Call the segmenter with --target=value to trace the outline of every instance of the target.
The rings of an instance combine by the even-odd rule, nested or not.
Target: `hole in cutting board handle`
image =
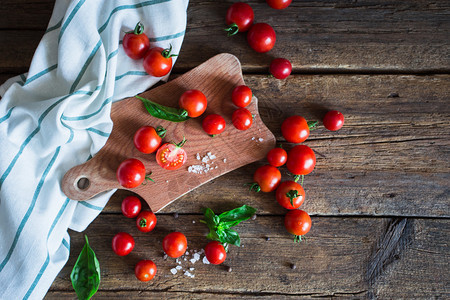
[[[81,191],[86,191],[90,186],[90,180],[86,177],[79,177],[75,184],[75,187]]]

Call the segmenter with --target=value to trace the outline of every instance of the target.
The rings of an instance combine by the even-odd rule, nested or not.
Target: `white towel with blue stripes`
[[[70,247],[68,228],[81,232],[97,217],[114,191],[109,191],[91,200],[80,202],[68,199],[61,190],[61,178],[71,167],[83,163],[96,154],[105,143],[112,129],[110,111],[112,103],[144,91],[161,79],[145,74],[141,60],[132,60],[126,56],[120,43],[126,31],[133,30],[138,20],[143,23],[152,45],[167,48],[171,43],[174,53],[179,53],[186,28],[186,11],[189,0],[102,0],[57,0],[48,27],[34,55],[28,73],[10,79],[0,86],[0,193],[0,299],[40,299],[44,297],[53,281],[68,259]]]

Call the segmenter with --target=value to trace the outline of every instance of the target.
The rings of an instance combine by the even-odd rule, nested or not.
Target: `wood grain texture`
[[[426,298],[431,295],[448,296],[449,272],[446,245],[450,232],[450,223],[446,220],[415,219],[408,224],[406,231],[398,231],[400,235],[407,235],[407,241],[400,251],[390,253],[393,259],[375,279],[373,286],[369,286],[368,273],[372,266],[373,254],[382,250],[392,233],[393,219],[375,218],[313,218],[313,227],[307,235],[307,243],[295,244],[283,228],[282,217],[269,216],[243,222],[236,229],[240,233],[244,247],[231,249],[223,266],[204,265],[200,260],[194,264],[181,260],[183,269],[193,268],[194,279],[183,275],[184,271],[172,275],[169,270],[177,265],[174,259],[163,260],[161,242],[165,234],[175,229],[185,233],[188,240],[188,250],[201,249],[207,242],[204,236],[206,226],[199,222],[202,217],[198,215],[181,215],[176,219],[168,215],[159,215],[156,229],[148,234],[138,232],[133,221],[119,215],[102,215],[84,232],[90,237],[90,243],[100,260],[102,276],[101,288],[96,297],[107,297],[113,291],[130,290],[129,298],[139,297],[136,291],[148,292],[152,291],[168,296],[189,292],[195,297],[223,295],[233,297],[237,294],[245,296],[299,296],[320,297],[343,296],[361,298],[368,298],[372,293],[382,298]],[[117,257],[110,248],[110,240],[117,231],[127,231],[134,235],[137,245],[128,257]],[[157,276],[150,283],[141,283],[134,278],[133,265],[143,258],[154,260],[158,268]],[[73,254],[52,287],[50,291],[65,291],[67,296],[73,295],[69,287],[68,276],[77,256]],[[71,252],[78,253],[83,245],[83,234],[71,233]],[[415,278],[409,283],[398,282],[402,277],[406,282],[408,277]],[[226,266],[231,266],[232,272],[226,272]],[[295,264],[297,269],[291,269],[290,264]]]
[[[265,1],[246,1],[254,8],[255,22],[267,22],[273,26],[277,34],[277,41],[274,49],[265,54],[258,54],[251,50],[246,41],[245,33],[228,39],[223,31],[225,13],[232,1],[192,0],[188,8],[188,24],[185,38],[178,62],[175,67],[175,72],[182,73],[196,66],[212,56],[224,52],[228,52],[238,56],[242,63],[244,71],[259,72],[266,72],[272,57],[287,57],[292,61],[294,72],[446,72],[450,70],[450,45],[448,37],[450,33],[449,2],[444,0],[436,1],[427,1],[419,0],[403,2],[381,1],[295,1],[285,10],[277,11],[268,7]],[[22,72],[27,70],[33,52],[46,28],[54,1],[50,0],[40,1],[24,0],[16,1],[8,0],[0,5],[0,46],[0,69],[8,68]]]
[[[129,98],[113,104],[111,110],[111,119],[113,123],[113,129],[105,145],[91,160],[68,171],[62,181],[62,190],[72,200],[87,200],[104,191],[119,188],[123,189],[116,177],[116,171],[121,162],[129,158],[136,158],[144,163],[147,174],[151,172],[151,177],[154,181],[129,190],[140,195],[149,205],[152,210],[156,212],[186,193],[211,180],[235,169],[263,158],[269,150],[275,146],[275,138],[260,119],[257,106],[257,98],[253,97],[252,102],[247,108],[253,115],[253,123],[250,129],[243,131],[237,130],[231,123],[231,116],[236,108],[231,102],[231,94],[234,88],[244,84],[240,64],[237,58],[229,54],[221,54],[214,57],[183,75],[165,84],[140,94],[140,96],[170,107],[178,107],[178,100],[185,91],[195,89],[202,91],[209,101],[204,116],[215,113],[222,116],[228,125],[224,132],[213,138],[204,132],[201,123],[201,117],[177,123],[158,119],[148,114],[142,102],[134,97]],[[155,154],[143,154],[136,149],[133,143],[133,135],[141,126],[163,126],[167,131],[164,141],[178,143],[184,139],[189,140],[183,147],[189,155],[184,166],[177,170],[165,170],[156,163]],[[204,157],[207,153],[211,153],[217,158],[208,162],[209,167],[200,173],[188,171],[189,166],[205,166],[197,157]],[[86,188],[79,187],[78,180],[88,180]],[[257,142],[251,139],[258,134]]]

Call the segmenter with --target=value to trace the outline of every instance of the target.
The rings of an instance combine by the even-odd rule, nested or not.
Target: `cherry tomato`
[[[286,164],[287,169],[294,175],[306,175],[312,172],[315,166],[316,162],[316,158],[314,153],[312,149],[305,145],[297,145],[290,150],[288,154],[288,158]]]
[[[170,71],[172,67],[172,57],[177,55],[171,54],[172,46],[170,48],[164,49],[160,47],[155,47],[150,49],[145,56],[143,64],[145,71],[150,75],[156,77],[161,77],[167,75]]]
[[[252,99],[252,92],[250,88],[248,86],[244,85],[240,85],[235,88],[234,89],[232,93],[232,101],[236,106],[244,108],[245,107],[249,105]]]
[[[226,123],[223,117],[217,114],[211,114],[209,115],[203,119],[202,124],[203,130],[208,134],[213,136],[221,133],[225,130],[226,124]]]
[[[270,150],[267,155],[267,159],[270,165],[274,166],[275,167],[279,167],[285,164],[287,160],[287,152],[283,149],[279,147],[278,147]]]
[[[276,199],[280,205],[289,210],[295,209],[301,206],[305,198],[305,194],[304,190],[301,185],[293,181],[285,181],[280,184],[276,191]]]
[[[324,127],[331,131],[336,131],[340,129],[344,124],[344,116],[341,112],[335,110],[327,112],[323,120]]]
[[[252,26],[249,31],[247,35],[247,40],[251,48],[257,52],[262,53],[268,52],[274,47],[276,39],[276,35],[274,30],[269,24],[263,23],[257,23]]]
[[[291,4],[292,0],[266,0],[266,1],[270,7],[276,9],[280,10],[285,8],[289,6]]]
[[[212,264],[213,264],[217,265],[223,263],[226,258],[226,253],[225,249],[221,243],[217,241],[212,241],[207,244],[204,249],[207,260]]]
[[[128,188],[133,188],[139,186],[146,178],[146,172],[145,167],[141,161],[134,158],[130,158],[123,161],[119,166],[116,173],[117,178],[119,182],[123,187]]]
[[[283,136],[288,142],[295,143],[300,143],[304,141],[308,138],[310,133],[310,129],[307,121],[303,117],[295,115],[287,118],[283,122],[281,127],[281,131]]]
[[[124,256],[129,254],[133,249],[135,245],[135,243],[134,238],[129,234],[124,232],[120,232],[114,236],[112,240],[112,248],[115,253],[120,256]]]
[[[134,145],[140,152],[148,154],[154,152],[158,149],[161,144],[162,140],[161,138],[165,136],[166,131],[163,127],[159,126],[156,130],[151,126],[144,126],[137,130],[134,136]]]
[[[285,216],[285,227],[289,233],[295,235],[294,241],[296,242],[301,241],[301,236],[309,232],[311,225],[311,219],[309,215],[305,211],[295,209],[297,210],[290,210]]]
[[[232,122],[235,128],[239,130],[245,130],[249,129],[252,125],[253,121],[253,117],[250,111],[245,108],[240,108],[236,110],[235,110],[232,115]]]
[[[157,221],[156,215],[152,212],[147,210],[143,210],[145,211],[140,212],[136,221],[137,228],[142,232],[149,232],[153,230],[155,228]]]
[[[230,6],[227,11],[226,16],[226,24],[230,26],[224,30],[228,31],[228,36],[232,36],[239,32],[243,32],[247,31],[253,23],[254,18],[254,14],[253,10],[250,5],[242,2],[237,2]]]
[[[276,78],[279,79],[284,79],[288,77],[291,73],[292,69],[292,65],[288,59],[281,58],[277,58],[273,60],[272,61],[269,68],[270,73]]]
[[[270,165],[265,165],[260,167],[255,171],[253,179],[255,183],[250,188],[258,192],[260,191],[265,192],[271,192],[275,190],[278,186],[281,180],[281,174],[279,170],[275,167]]]
[[[184,234],[183,234],[179,232],[173,232],[169,234],[163,239],[163,249],[165,253],[169,256],[173,258],[177,258],[184,254],[187,248],[187,240]]]
[[[201,91],[193,89],[187,91],[182,94],[179,100],[179,107],[187,111],[189,117],[194,118],[200,116],[206,110],[207,106],[207,99],[205,95]]]
[[[128,196],[123,199],[121,207],[122,212],[125,217],[129,218],[133,218],[137,216],[141,210],[141,202],[138,197],[132,196]]]
[[[182,147],[186,141],[184,138],[183,141],[178,144],[170,143],[166,143],[161,146],[158,150],[156,154],[156,160],[158,164],[162,167],[167,170],[177,170],[186,163],[187,157],[186,151]]]
[[[141,260],[136,264],[135,269],[135,275],[137,279],[144,282],[149,281],[154,278],[155,275],[157,271],[157,268],[154,262],[150,260]]]
[[[130,58],[135,59],[139,59],[144,57],[150,46],[149,40],[147,36],[144,32],[144,27],[142,23],[138,22],[135,27],[134,31],[127,32],[124,37],[122,42],[123,48],[125,52]]]

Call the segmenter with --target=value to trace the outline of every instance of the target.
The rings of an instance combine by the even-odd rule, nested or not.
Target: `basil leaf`
[[[134,96],[141,100],[147,110],[152,116],[157,118],[174,122],[182,122],[188,120],[189,118],[186,110],[182,109],[179,109],[162,105],[154,102],[150,100],[139,96]]]
[[[235,224],[229,227],[234,226],[250,218],[255,214],[256,210],[255,208],[245,205],[244,205],[240,207],[223,213],[219,215],[220,221],[222,223],[227,222],[232,222]]]
[[[87,236],[85,234],[85,244],[74,266],[70,276],[73,287],[79,299],[87,300],[91,298],[97,291],[99,287],[100,283],[100,266],[95,254],[91,247],[89,245]]]
[[[240,246],[240,239],[239,235],[235,230],[229,229],[225,229],[223,232],[223,241],[220,242],[225,243],[226,243],[238,246],[239,248]]]
[[[201,220],[201,222],[206,224],[208,227],[210,231],[208,235],[207,234],[207,239],[214,240],[219,240],[219,237],[216,232],[216,229],[219,221],[214,213],[210,208],[206,208],[204,211],[205,220]]]

